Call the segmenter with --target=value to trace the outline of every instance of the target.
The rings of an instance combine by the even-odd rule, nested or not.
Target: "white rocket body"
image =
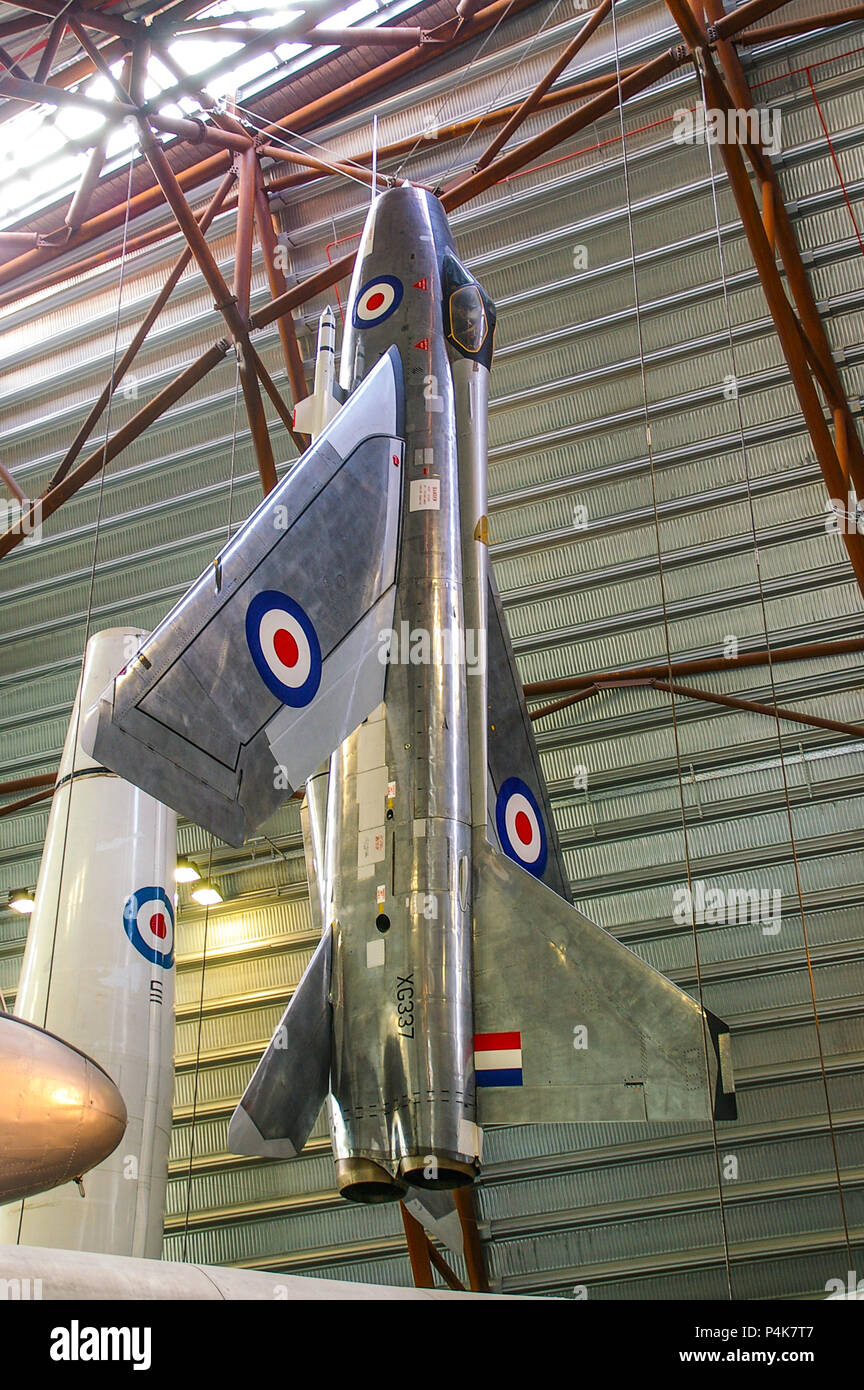
[[[318,330],[313,394],[296,404],[294,415],[294,426],[297,431],[310,435],[313,440],[319,436],[338,411],[341,403],[334,390],[335,363],[336,322],[332,309],[327,305],[320,318]]]
[[[81,715],[134,654],[144,634],[132,629],[114,629],[96,634],[88,644],[52,804],[15,1008],[16,1015],[48,1029],[93,1057],[116,1082],[128,1110],[128,1130],[114,1153],[86,1176],[84,1198],[72,1183],[0,1209],[0,1241],[131,1256],[160,1257],[173,1096],[175,813],[98,764],[84,753],[80,740]]]

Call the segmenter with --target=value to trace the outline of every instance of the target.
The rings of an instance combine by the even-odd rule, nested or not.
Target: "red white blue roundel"
[[[354,306],[352,318],[355,328],[367,328],[383,322],[398,308],[403,296],[403,286],[398,278],[387,275],[379,275],[368,281],[360,290]]]
[[[294,707],[303,707],[311,702],[320,685],[322,664],[320,644],[313,623],[299,603],[279,591],[262,591],[250,602],[246,615],[246,638],[254,664],[265,685],[285,704]]]
[[[172,901],[162,887],[146,887],[139,890],[128,898],[124,906],[123,915],[124,930],[137,951],[149,961],[168,970],[174,965],[174,910]]]
[[[538,878],[542,877],[546,866],[548,846],[546,833],[539,805],[529,787],[519,778],[511,777],[503,783],[498,793],[496,804],[496,825],[502,849],[510,858]]]

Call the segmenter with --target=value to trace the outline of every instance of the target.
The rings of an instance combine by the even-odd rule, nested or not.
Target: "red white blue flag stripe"
[[[523,1085],[522,1060],[522,1041],[520,1032],[474,1034],[474,1046],[476,1085],[485,1087],[518,1086]]]

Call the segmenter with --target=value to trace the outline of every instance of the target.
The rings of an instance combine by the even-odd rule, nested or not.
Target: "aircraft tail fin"
[[[331,932],[326,930],[231,1119],[228,1132],[229,1151],[239,1155],[278,1158],[293,1157],[301,1151],[315,1123],[329,1090],[332,1025],[332,1011],[329,999],[331,964]]]

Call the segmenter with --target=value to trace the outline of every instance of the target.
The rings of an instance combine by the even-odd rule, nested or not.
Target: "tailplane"
[[[588,920],[548,887],[478,836],[475,851],[474,1007],[478,1121],[481,1125],[602,1121],[703,1121],[736,1118],[728,1027],[600,927]]]

